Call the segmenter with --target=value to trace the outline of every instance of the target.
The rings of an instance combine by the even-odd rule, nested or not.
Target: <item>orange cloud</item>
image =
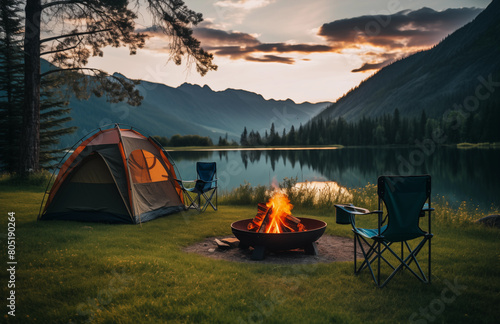
[[[325,40],[327,44],[290,44],[285,42],[271,43],[263,43],[254,35],[247,33],[235,31],[226,31],[215,27],[209,22],[205,22],[193,30],[194,36],[200,41],[203,48],[217,56],[225,56],[235,60],[240,59],[255,62],[294,64],[296,59],[290,57],[289,53],[297,53],[305,55],[313,53],[340,53],[353,52],[362,57],[364,61],[363,65],[351,72],[360,72],[379,69],[400,58],[432,46],[476,16],[483,9],[471,8],[448,9],[443,11],[438,11],[428,8],[423,8],[418,10],[405,10],[389,15],[379,15],[363,16],[338,20],[323,24],[319,29],[317,34]],[[148,35],[162,38],[167,37],[153,27],[139,31]],[[233,1],[226,0],[220,1],[220,5],[228,6],[251,5],[243,1]],[[264,0],[254,0],[252,6],[269,4]],[[161,46],[153,50],[164,51],[169,49]]]
[[[448,9],[443,11],[438,11],[428,8],[424,8],[417,10],[404,10],[391,15],[381,15],[363,16],[333,21],[322,25],[317,34],[324,38],[335,51],[340,52],[350,49],[359,50],[359,55],[373,56],[373,53],[366,53],[366,48],[376,48],[381,53],[374,59],[370,59],[361,67],[352,71],[358,72],[382,68],[394,60],[432,46],[457,29],[477,16],[483,9],[471,8]]]
[[[314,44],[299,44],[277,43],[261,43],[256,37],[246,33],[229,31],[224,31],[219,29],[206,27],[201,27],[194,30],[194,36],[201,41],[203,48],[219,56],[227,56],[233,59],[242,59],[254,62],[268,62],[290,64],[296,63],[294,59],[290,57],[279,56],[280,54],[287,53],[300,53],[304,54],[322,52],[329,52],[333,49],[328,45]]]

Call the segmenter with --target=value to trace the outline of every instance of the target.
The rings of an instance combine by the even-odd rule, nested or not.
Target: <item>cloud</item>
[[[275,43],[261,43],[257,37],[246,33],[222,30],[205,26],[194,30],[194,36],[201,41],[202,47],[218,56],[226,56],[232,59],[242,59],[254,62],[267,62],[292,64],[296,61],[293,58],[280,56],[280,54],[287,53],[298,53],[305,54],[321,52],[329,52],[333,49],[328,45],[316,44],[303,44]]]
[[[214,7],[220,22],[226,25],[237,24],[241,24],[244,20],[247,15],[253,10],[265,7],[275,1],[273,0],[220,0],[214,3]]]
[[[194,35],[197,39],[201,40],[204,46],[229,46],[233,45],[244,46],[252,46],[259,45],[260,43],[257,38],[251,35],[246,33],[236,32],[228,32],[223,30],[210,28],[206,27],[202,27],[194,29]]]
[[[293,58],[280,56],[272,55],[265,55],[261,57],[251,56],[244,57],[247,61],[262,62],[272,62],[277,63],[292,64],[296,61]]]
[[[301,43],[297,44],[285,42],[263,43],[258,39],[258,35],[235,31],[228,31],[208,21],[203,22],[199,27],[193,28],[194,36],[200,41],[203,48],[217,56],[224,56],[234,60],[244,60],[252,62],[294,64],[296,59],[307,60],[296,54],[305,55],[316,53],[341,53],[356,54],[364,60],[362,66],[351,71],[362,72],[379,69],[400,58],[430,47],[436,44],[449,34],[477,16],[482,9],[471,8],[449,9],[440,12],[429,8],[422,8],[418,10],[404,10],[393,14],[364,16],[338,20],[323,24],[318,30],[317,34],[324,39],[325,44],[311,43]],[[271,1],[260,0],[234,1],[225,0],[215,3],[219,6],[250,10],[268,5]],[[140,31],[156,38],[155,46],[149,46],[151,50],[168,51],[162,40],[166,36],[153,27]]]
[[[474,18],[480,13],[483,9],[471,8],[448,9],[443,11],[437,11],[425,7],[418,10],[404,10],[390,15],[369,15],[339,20],[322,25],[318,31],[318,35],[324,38],[335,51],[340,52],[350,49],[358,50],[360,55],[369,48],[377,48],[380,53],[390,53],[396,59],[433,46],[448,35]],[[353,70],[353,72],[366,71],[370,69],[378,69],[392,62],[380,56],[366,63],[358,69]]]
[[[232,8],[239,9],[250,10],[267,6],[268,5],[274,1],[268,0],[221,0],[214,3],[214,6],[216,6],[224,8]]]

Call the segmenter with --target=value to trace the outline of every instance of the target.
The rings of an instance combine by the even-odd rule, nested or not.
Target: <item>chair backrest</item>
[[[426,201],[430,203],[431,187],[431,175],[423,175],[421,176],[382,176],[378,178],[378,196],[384,203],[387,209],[388,219],[387,227],[382,234],[386,240],[395,242],[409,240],[421,236],[425,234],[419,226],[419,217]]]
[[[198,189],[202,191],[206,191],[212,189],[216,187],[216,182],[213,181],[216,180],[216,172],[217,174],[216,166],[216,162],[197,162],[196,166],[197,174],[197,179],[202,180],[207,182],[197,182]]]

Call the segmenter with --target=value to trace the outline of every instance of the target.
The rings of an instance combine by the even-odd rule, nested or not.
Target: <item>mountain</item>
[[[475,101],[481,101],[476,92],[477,87],[492,80],[496,82],[500,81],[500,18],[500,1],[495,0],[473,20],[447,37],[434,48],[417,53],[394,63],[384,68],[321,112],[317,117],[328,118],[336,118],[341,116],[348,121],[357,121],[364,116],[375,117],[387,114],[392,114],[397,107],[402,117],[419,117],[424,109],[429,117],[440,117],[448,110],[467,104],[469,108],[478,108]],[[498,98],[500,91],[498,88],[494,96]],[[485,85],[483,91],[490,90]]]
[[[186,135],[193,134],[204,136],[210,136],[216,144],[220,135],[224,137],[227,132],[229,138],[239,141],[243,129],[259,131],[263,135],[274,122],[276,130],[281,132],[283,128],[290,129],[293,124],[297,128],[301,123],[305,123],[331,103],[330,102],[298,104],[291,100],[266,100],[261,95],[244,90],[228,89],[221,91],[214,91],[209,87],[185,83],[176,88],[162,84],[145,81],[141,81],[137,87],[144,99],[141,105],[137,107],[130,106],[125,103],[110,104],[103,98],[92,97],[84,101],[71,98],[70,103],[72,121],[65,125],[70,126],[78,126],[78,131],[74,134],[61,138],[62,147],[70,146],[90,131],[105,124],[116,123],[128,124],[151,135],[157,135],[169,137],[176,134]]]

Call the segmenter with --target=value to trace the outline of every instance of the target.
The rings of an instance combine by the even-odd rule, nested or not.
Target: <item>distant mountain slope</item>
[[[213,91],[207,86],[202,87],[185,83],[176,88],[152,82],[143,81],[137,86],[144,98],[141,107],[132,107],[124,103],[110,104],[103,98],[97,98],[93,97],[86,101],[82,101],[72,98],[70,102],[72,121],[66,125],[79,127],[77,133],[62,139],[62,146],[71,145],[88,132],[102,125],[113,123],[129,124],[150,134],[170,137],[176,134],[186,135],[193,134],[204,136],[210,136],[216,144],[219,136],[224,136],[227,132],[229,137],[238,140],[244,128],[260,131],[262,135],[274,122],[276,130],[281,132],[283,128],[290,129],[292,125],[299,126],[300,123],[305,123],[327,106],[330,102],[312,104],[306,103],[297,104],[291,100],[266,100],[261,95],[243,90],[227,89],[223,91]]]
[[[500,12],[500,1],[495,0],[471,22],[450,35],[439,44],[430,50],[417,53],[384,68],[320,113],[318,117],[327,117],[336,118],[340,116],[349,121],[355,121],[364,116],[375,117],[385,114],[392,114],[397,107],[402,116],[413,117],[420,116],[423,109],[428,116],[437,117],[442,116],[445,111],[453,108],[454,103],[461,104],[467,96],[475,94],[475,89],[480,84],[479,77],[486,79],[492,74],[494,81],[500,81]]]

